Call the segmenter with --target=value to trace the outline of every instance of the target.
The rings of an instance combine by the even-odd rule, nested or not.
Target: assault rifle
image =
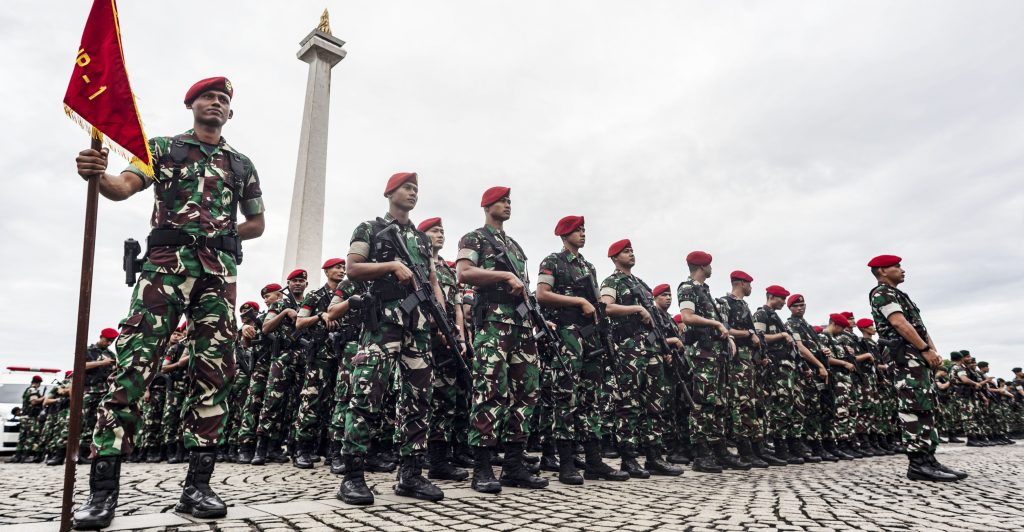
[[[668,342],[665,332],[670,328],[674,329],[675,325],[669,321],[666,313],[657,307],[650,292],[643,287],[636,279],[631,277],[631,282],[629,289],[651,317],[651,331],[648,336],[663,354],[671,354],[675,351]],[[677,380],[680,384],[683,395],[692,408],[696,406],[686,385],[686,381],[681,374],[676,360],[683,360],[686,364],[690,363],[683,352],[675,353],[671,367]]]

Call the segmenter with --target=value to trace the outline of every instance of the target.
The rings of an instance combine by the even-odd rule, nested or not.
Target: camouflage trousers
[[[690,446],[690,433],[689,420],[691,407],[683,388],[687,387],[685,391],[690,392],[688,387],[692,379],[683,359],[684,354],[680,353],[673,356],[671,364],[679,366],[678,377],[668,364],[665,371],[668,381],[668,391],[667,404],[664,415],[666,420],[665,425],[666,429],[663,438],[667,448],[686,448]]]
[[[539,372],[537,347],[529,327],[487,320],[478,329],[474,339],[475,358],[472,365],[473,383],[473,403],[470,416],[469,445],[493,448],[500,442],[526,445],[530,430],[529,424],[538,400]]]
[[[161,439],[162,431],[162,422],[166,397],[166,387],[160,386],[155,387],[150,387],[148,402],[144,402],[142,406],[142,428],[141,433],[138,439],[141,447],[151,449],[157,449],[163,444]]]
[[[733,435],[737,438],[757,441],[763,438],[764,428],[758,415],[758,405],[760,401],[757,388],[758,374],[760,370],[753,361],[750,347],[737,347],[737,353],[730,361],[728,396],[729,412]]]
[[[652,445],[660,448],[665,427],[661,422],[666,397],[664,367],[661,355],[645,342],[642,336],[636,336],[617,343],[616,377],[619,394],[616,404],[616,434],[619,444],[635,448]]]
[[[183,441],[182,413],[185,395],[187,391],[187,383],[180,371],[175,373],[176,380],[172,381],[166,393],[161,426],[161,440],[164,445],[176,445],[179,441]]]
[[[799,393],[803,394],[804,415],[802,428],[804,437],[813,440],[820,440],[828,436],[826,429],[828,419],[822,396],[824,390],[818,388],[819,383],[825,385],[816,374],[808,377],[801,374],[798,385]],[[811,371],[817,373],[816,368]]]
[[[50,452],[63,452],[68,440],[68,423],[70,411],[69,405],[65,404],[60,407],[56,412],[47,416],[47,421],[48,427],[46,437],[45,449]]]
[[[899,415],[902,446],[906,452],[933,454],[937,448],[939,441],[938,434],[935,428],[933,413],[936,399],[933,384],[933,374],[916,350],[907,347],[905,363],[895,364],[896,386],[899,402]]]
[[[270,362],[269,371],[259,422],[256,429],[256,437],[265,437],[274,442],[280,442],[290,437],[291,424],[288,420],[293,420],[294,411],[290,406],[290,392],[298,386],[300,351],[290,348],[281,350]]]
[[[19,419],[19,434],[16,452],[24,454],[33,453],[38,451],[38,441],[37,416],[22,415]]]
[[[80,436],[81,440],[81,447],[87,447],[91,442],[91,430],[95,426],[97,419],[97,411],[103,396],[107,392],[107,387],[105,383],[102,382],[85,386],[83,398],[83,411]]]
[[[243,406],[246,400],[250,383],[250,378],[248,374],[237,372],[232,382],[231,389],[229,396],[229,403],[236,406],[230,409],[230,413],[224,430],[223,430],[219,445],[237,445],[241,422],[243,415]]]
[[[348,408],[351,398],[351,377],[353,369],[352,362],[358,351],[358,342],[350,341],[343,346],[343,355],[339,361],[336,375],[334,396],[335,402],[329,429],[333,441],[341,445],[344,440],[345,425]]]
[[[727,362],[720,360],[718,353],[694,346],[687,346],[686,350],[692,362],[692,395],[694,402],[690,417],[691,437],[694,443],[716,444],[725,437],[725,421],[728,415],[727,392],[723,372],[723,365]]]
[[[562,355],[546,362],[549,370],[544,373],[550,376],[550,424],[540,428],[541,432],[545,432],[557,440],[584,442],[602,438],[604,434],[599,399],[599,390],[604,378],[604,356],[587,356],[597,348],[581,336],[579,328],[574,326],[564,326],[557,329],[563,345]]]
[[[835,399],[835,406],[832,413],[829,433],[831,437],[838,441],[847,440],[853,435],[853,420],[851,416],[851,406],[852,398],[851,391],[853,384],[850,374],[836,369],[830,375],[835,381],[834,385]]]
[[[333,393],[335,388],[334,380],[337,375],[337,366],[338,362],[327,341],[320,343],[314,356],[309,358],[299,395],[299,403],[298,412],[295,424],[295,440],[303,442],[314,442],[319,440],[322,432],[326,430],[329,420],[330,411],[328,407],[334,403]]]
[[[768,411],[768,433],[772,438],[803,437],[804,418],[806,414],[802,393],[798,384],[801,378],[793,359],[786,357],[778,357],[773,359],[769,385],[770,391],[770,407]]]
[[[441,344],[434,335],[432,350],[434,363],[432,401],[428,432],[428,440],[432,442],[456,442],[461,431],[468,420],[469,391],[466,382],[459,379],[459,374],[464,371],[454,357],[461,356]]]
[[[241,419],[238,432],[238,443],[242,445],[255,444],[256,428],[260,420],[267,386],[270,363],[267,356],[264,356],[254,362],[249,377],[249,389],[241,409]]]
[[[380,424],[388,387],[397,382],[400,387],[397,403],[397,421],[401,428],[400,453],[402,457],[422,454],[426,444],[433,377],[430,352],[431,334],[425,317],[416,309],[408,316],[396,308],[392,310],[392,319],[382,322],[376,331],[364,330],[360,340],[360,347],[352,362],[353,368],[351,379],[352,395],[346,418],[344,445],[344,454],[359,455],[367,453],[376,426]],[[398,310],[402,317],[396,321],[393,313]]]
[[[236,286],[233,278],[205,275],[198,278],[143,271],[134,291],[128,317],[120,323],[120,335],[117,340],[117,367],[108,381],[110,386],[99,409],[97,423],[93,436],[93,456],[112,456],[131,453],[134,448],[133,439],[139,424],[139,400],[152,379],[164,346],[184,313],[193,327],[189,367],[190,383],[182,410],[185,446],[191,449],[213,447],[219,438],[227,411],[228,384],[235,371],[233,344],[236,335],[234,309]]]
[[[881,400],[879,419],[880,429],[883,434],[889,435],[897,433],[896,421],[898,413],[898,401],[895,386],[887,379],[878,379],[878,388]]]

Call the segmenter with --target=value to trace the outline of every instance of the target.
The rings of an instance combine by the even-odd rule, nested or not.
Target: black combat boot
[[[864,432],[857,437],[861,450],[870,456],[884,456],[885,452],[875,447],[869,435]]]
[[[812,454],[810,449],[805,445],[801,438],[793,437],[789,437],[787,440],[787,445],[791,455],[799,457],[806,463],[819,463],[823,460],[821,458]]]
[[[119,491],[119,482],[121,462],[121,456],[99,457],[95,458],[90,466],[89,489],[89,495],[84,504],[76,509],[73,514],[73,528],[79,530],[96,530],[108,527],[114,517]]]
[[[293,457],[293,466],[300,469],[312,469],[314,465],[311,454],[313,445],[312,442],[306,441],[300,441],[295,443],[295,449],[296,451]]]
[[[286,463],[290,461],[287,453],[282,450],[282,441],[271,441],[268,450],[266,457],[267,461],[275,463]]]
[[[183,491],[178,503],[175,507],[176,512],[184,513],[200,518],[217,518],[224,517],[228,511],[225,504],[210,487],[209,482],[216,463],[216,450],[212,448],[196,448],[190,453],[188,469],[183,487]]]
[[[745,461],[749,462],[753,468],[768,468],[769,464],[754,453],[752,444],[749,439],[743,439],[737,442],[739,455]]]
[[[523,461],[524,448],[523,444],[508,443],[505,446],[505,453],[501,473],[499,480],[502,486],[527,488],[532,489],[546,488],[549,483],[547,479],[536,476],[528,470]]]
[[[45,465],[49,466],[53,466],[64,465],[65,455],[64,449],[60,449],[51,453],[45,463]]]
[[[953,475],[957,477],[957,480],[962,480],[968,478],[969,475],[965,472],[952,469],[938,462],[933,452],[929,454],[925,455],[924,459],[936,469],[945,473]]]
[[[262,466],[266,464],[267,460],[269,442],[267,438],[262,436],[257,438],[257,440],[253,457],[250,462],[251,465],[258,466]]]
[[[957,434],[950,432],[949,435],[948,439],[948,443],[962,443],[966,442],[964,440],[959,438]]]
[[[613,437],[610,435],[606,435],[601,441],[601,456],[605,459],[610,459],[619,458],[619,453],[615,445]]]
[[[158,451],[151,451],[151,453],[155,453],[157,455],[157,459],[158,463],[167,462],[169,455],[170,446],[157,445]]]
[[[805,463],[804,459],[797,454],[794,454],[794,449],[790,448],[786,439],[785,438],[777,437],[774,441],[775,452],[776,456],[787,461],[788,464],[795,465],[801,465]]]
[[[875,434],[874,439],[875,447],[882,450],[886,454],[884,455],[890,456],[896,454],[896,450],[890,447],[887,443],[883,435],[879,434]]]
[[[332,474],[342,474],[344,471],[344,460],[341,454],[341,443],[332,440],[330,444],[326,461],[327,464],[330,468]]]
[[[644,448],[645,454],[645,460],[644,469],[648,470],[652,475],[669,476],[678,476],[683,474],[683,468],[671,464],[664,460],[661,455],[661,449],[654,445],[649,445]]]
[[[823,461],[828,462],[838,462],[840,459],[824,448],[822,440],[812,440],[810,446],[811,449],[814,455],[818,457]]]
[[[221,445],[222,446],[217,446],[215,456],[215,460],[219,463],[223,463],[227,461],[227,450],[225,446]]]
[[[168,458],[167,463],[172,464],[183,463],[186,459],[186,454],[185,447],[183,441],[180,441],[173,445],[174,454]]]
[[[150,454],[150,448],[148,447],[144,447],[146,448],[142,448],[139,459],[139,461],[145,463],[149,463]]]
[[[723,469],[714,459],[708,446],[706,443],[698,443],[693,445],[694,457],[691,467],[694,471],[709,473],[722,473]]]
[[[539,464],[541,470],[552,472],[558,472],[560,471],[558,451],[554,439],[545,437],[541,446],[542,454]]]
[[[343,479],[336,494],[336,498],[348,504],[355,505],[371,505],[374,501],[374,497],[365,482],[364,475],[364,459],[363,455],[345,455],[345,471]]]
[[[42,450],[41,450],[36,453],[34,457],[32,458],[31,463],[43,463],[46,458],[46,452]]]
[[[22,451],[18,451],[9,459],[4,463],[23,463],[24,459]]]
[[[640,466],[636,459],[639,455],[635,448],[629,444],[621,443],[617,452],[621,458],[620,470],[628,473],[631,478],[645,479],[650,478],[650,472]]]
[[[667,461],[674,464],[683,465],[689,465],[693,459],[689,449],[689,446],[682,443],[676,443],[666,458]]]
[[[229,445],[227,454],[226,459],[227,463],[235,463],[238,461],[239,445]]]
[[[573,442],[569,441],[558,441],[557,445],[559,464],[558,481],[568,485],[583,485],[584,479],[580,474],[576,467],[574,455],[575,455],[575,446]]]
[[[91,448],[89,444],[80,444],[78,451],[78,459],[77,463],[83,465],[87,465],[91,463],[89,456],[91,452]],[[138,462],[143,461],[142,455],[144,454],[137,447],[132,453],[140,458],[134,461]]]
[[[366,471],[375,472],[383,472],[387,473],[394,472],[397,468],[397,463],[389,459],[389,455],[386,451],[379,449],[375,450],[372,444],[370,450],[365,456],[364,461],[364,466]]]
[[[531,452],[538,452],[542,450],[541,435],[537,432],[531,432],[528,438],[526,446],[526,451]]]
[[[928,459],[928,455],[924,453],[908,453],[909,463],[907,474],[907,479],[914,480],[949,482],[960,480],[957,476],[953,474],[944,472],[932,465]]]
[[[831,438],[823,439],[823,448],[828,452],[840,460],[852,460],[853,456],[848,454],[840,448],[836,441]]]
[[[744,460],[739,456],[731,453],[726,446],[725,441],[720,441],[711,448],[718,463],[725,468],[736,470],[750,470],[752,467],[751,463]]]
[[[968,435],[966,443],[966,447],[984,447],[989,446],[984,442],[976,435]]]
[[[501,485],[493,474],[491,463],[492,452],[490,448],[484,447],[474,447],[474,461],[473,476],[471,484],[471,488],[476,491],[483,493],[499,493],[502,489]]]
[[[464,441],[460,441],[452,446],[452,463],[458,467],[469,468],[473,467],[474,464],[472,448]]]
[[[244,443],[239,446],[238,450],[237,463],[242,464],[249,464],[253,460],[254,454],[254,443]]]
[[[599,440],[587,440],[583,445],[584,447],[585,464],[583,478],[587,480],[599,480],[622,481],[628,480],[630,476],[628,472],[616,469],[604,463],[602,459]]]
[[[449,447],[447,442],[433,441],[429,441],[427,451],[427,458],[429,466],[428,473],[428,478],[433,479],[462,481],[467,479],[469,475],[466,470],[454,466],[449,460],[448,451]]]
[[[766,447],[762,441],[751,441],[752,453],[770,466],[784,466],[788,465],[788,462],[779,458],[775,455]]]
[[[852,437],[851,439],[843,440],[839,443],[839,447],[845,452],[849,455],[856,459],[866,458],[868,456],[864,453],[859,451],[855,442]]]
[[[398,481],[394,487],[395,494],[401,496],[436,502],[444,498],[443,491],[421,475],[420,457],[414,455],[402,457],[402,462],[398,474]]]

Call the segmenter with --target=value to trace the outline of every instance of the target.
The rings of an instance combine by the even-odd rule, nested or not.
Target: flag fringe
[[[77,113],[68,106],[64,104],[64,112],[70,119],[83,129],[90,132],[90,135],[94,136],[98,133],[104,144],[113,152],[131,163],[140,169],[147,175],[151,177],[154,175],[154,170],[151,164],[147,164],[120,145],[115,142],[107,135],[90,124]],[[148,141],[146,145],[148,152]]]

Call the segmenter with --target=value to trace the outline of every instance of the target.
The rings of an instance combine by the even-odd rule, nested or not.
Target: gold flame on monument
[[[319,23],[316,29],[328,35],[332,35],[330,27],[328,10],[326,8],[321,16]]]

